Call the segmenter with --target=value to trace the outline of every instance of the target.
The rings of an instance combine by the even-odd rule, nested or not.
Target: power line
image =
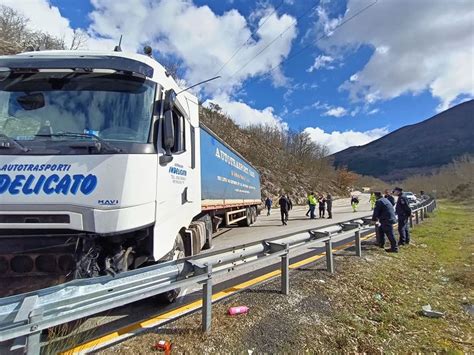
[[[235,75],[241,71],[256,58],[261,54],[269,47],[279,39],[282,38],[285,33],[292,28],[292,26],[296,24],[298,20],[305,16],[309,13],[311,13],[314,8],[318,5],[319,1],[318,2],[294,20],[291,25],[286,28],[263,48],[240,68],[232,74],[229,78],[230,79],[234,77]]]
[[[331,30],[330,33],[325,33],[317,38],[315,42],[318,42],[324,38],[329,37],[333,33],[339,28],[346,24],[376,4],[380,0],[375,0],[375,1],[357,12],[356,13],[340,23]],[[314,43],[310,43],[302,48],[298,51],[270,69],[263,77],[264,77],[272,73],[276,69],[282,65],[292,60],[306,50],[314,45]]]
[[[265,24],[270,18],[273,14],[275,14],[282,5],[284,2],[284,0],[282,0],[279,4],[265,19],[255,30],[251,32],[248,38],[232,55],[220,68],[214,75],[218,75],[227,65],[240,51],[243,47],[247,45],[248,42],[252,39],[253,35],[257,34],[257,33]]]

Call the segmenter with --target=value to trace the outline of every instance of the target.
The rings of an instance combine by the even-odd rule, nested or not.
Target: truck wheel
[[[250,208],[252,219],[252,224],[256,222],[257,218],[257,211],[256,207],[252,207]]]
[[[246,218],[238,222],[239,226],[243,226],[248,227],[252,224],[252,219],[251,212],[250,208],[246,208],[246,213],[245,211],[246,217]]]
[[[184,244],[182,236],[179,233],[176,238],[174,246],[172,251],[169,255],[164,261],[178,260],[185,257],[185,251]],[[174,302],[177,298],[181,292],[181,288],[176,288],[178,289],[171,290],[156,296],[157,302],[165,304],[170,304]]]

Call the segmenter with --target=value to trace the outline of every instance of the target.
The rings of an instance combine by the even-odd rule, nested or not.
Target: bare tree
[[[73,33],[73,37],[71,41],[71,43],[69,47],[70,50],[75,50],[84,49],[86,45],[88,37],[86,33],[83,30],[79,29],[75,29]]]
[[[28,27],[29,19],[19,12],[5,5],[0,5],[0,55],[6,55],[19,53],[28,50],[49,50],[56,49],[63,50],[68,48],[74,50],[82,48],[85,46],[87,39],[87,34],[83,31],[79,29],[74,30],[72,41],[69,47],[66,44],[64,38],[54,36],[42,31],[34,30]]]

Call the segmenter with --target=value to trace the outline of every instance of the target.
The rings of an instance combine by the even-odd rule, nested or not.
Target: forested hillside
[[[228,116],[222,110],[218,105],[211,104],[209,108],[200,107],[200,117],[201,121],[254,165],[260,171],[262,178],[262,198],[268,195],[275,197],[282,192],[288,193],[294,200],[300,203],[305,203],[307,192],[312,191],[323,193],[330,193],[338,195],[347,195],[349,189],[358,177],[344,169],[335,170],[327,157],[326,148],[313,142],[305,132],[282,131],[274,127],[258,125],[247,127],[240,127]]]

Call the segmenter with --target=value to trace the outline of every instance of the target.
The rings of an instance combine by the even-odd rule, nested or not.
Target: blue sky
[[[252,38],[221,71],[222,79],[197,92],[202,101],[218,102],[240,125],[256,123],[274,124],[280,127],[307,131],[316,141],[327,145],[332,152],[354,145],[364,144],[402,126],[419,122],[474,95],[473,53],[474,33],[474,6],[471,0],[380,0],[349,22],[340,24],[376,0],[305,1],[299,0],[230,1],[220,0],[128,1],[98,0],[0,0],[0,2],[16,8],[30,18],[32,26],[67,38],[75,28],[88,35],[87,49],[111,49],[121,32],[124,36],[125,50],[137,51],[145,44],[152,44],[156,58],[180,62],[184,81],[191,83],[211,77],[252,34]],[[275,41],[259,55],[255,57],[270,41]],[[267,22],[255,33],[256,29],[263,21]]]

